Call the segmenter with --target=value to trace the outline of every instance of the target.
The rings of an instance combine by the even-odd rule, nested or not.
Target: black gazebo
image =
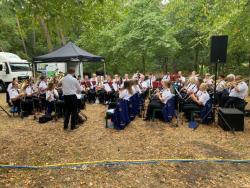
[[[78,63],[79,65],[84,62],[104,62],[104,58],[100,56],[94,55],[82,49],[77,46],[72,42],[68,42],[66,45],[54,51],[44,55],[38,56],[34,58],[33,59],[33,63],[35,66],[36,68],[36,64],[41,63],[66,63],[67,67],[69,67],[68,65],[72,63],[73,64],[74,64]]]

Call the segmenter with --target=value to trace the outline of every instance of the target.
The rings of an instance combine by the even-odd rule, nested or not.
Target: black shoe
[[[63,129],[63,130],[67,130],[69,128],[64,126]]]
[[[74,130],[78,128],[74,126],[75,127],[71,127],[71,130]]]

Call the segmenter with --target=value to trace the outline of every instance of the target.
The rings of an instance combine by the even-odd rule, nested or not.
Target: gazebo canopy
[[[40,56],[33,58],[33,63],[44,63],[63,62],[97,62],[104,61],[104,58],[100,56],[94,55],[80,48],[73,43],[72,42],[68,42],[66,45],[50,53]]]

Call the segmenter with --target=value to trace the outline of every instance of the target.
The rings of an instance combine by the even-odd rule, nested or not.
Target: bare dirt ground
[[[88,116],[88,120],[84,125],[73,131],[64,132],[62,129],[62,119],[44,124],[40,124],[31,117],[22,120],[18,117],[12,118],[8,118],[4,113],[0,112],[0,164],[31,165],[38,165],[103,160],[116,160],[120,159],[124,160],[178,158],[195,158],[250,159],[250,119],[245,117],[245,132],[237,132],[233,134],[229,132],[225,132],[217,126],[213,125],[210,126],[202,125],[195,131],[190,130],[185,123],[177,128],[173,128],[167,124],[160,122],[144,122],[139,118],[135,119],[124,131],[117,131],[105,128],[104,124],[105,106],[93,104],[87,105],[87,109],[84,113]],[[176,163],[161,164],[116,166],[108,167],[88,167],[76,170],[71,169],[33,170],[0,169],[0,187],[250,187],[250,164],[238,164],[190,163],[188,164]],[[3,93],[0,97],[0,104],[7,108],[5,104]]]

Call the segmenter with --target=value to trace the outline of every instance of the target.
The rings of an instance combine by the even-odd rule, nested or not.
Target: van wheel
[[[4,92],[5,90],[5,85],[2,83],[0,83],[0,93]]]

